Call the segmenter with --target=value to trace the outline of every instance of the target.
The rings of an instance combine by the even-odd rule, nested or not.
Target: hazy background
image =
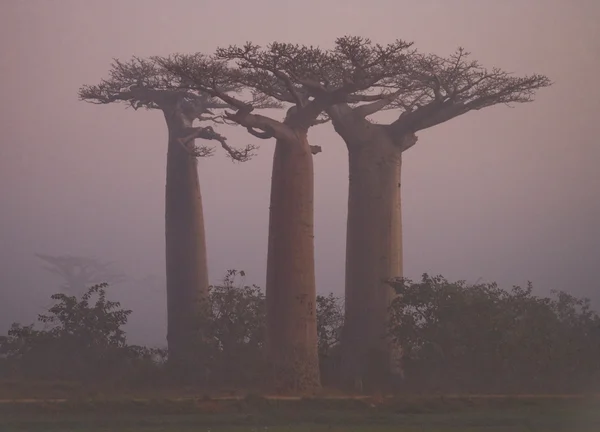
[[[0,131],[0,334],[14,321],[32,322],[56,291],[59,281],[43,271],[34,253],[81,255],[116,261],[131,282],[112,288],[115,297],[134,310],[129,334],[133,342],[163,343],[165,336],[164,247],[164,201],[166,130],[161,112],[127,110],[121,105],[96,106],[77,101],[77,89],[83,84],[93,84],[105,77],[112,58],[204,51],[249,40],[263,44],[276,40],[330,46],[336,37],[346,34],[363,35],[383,44],[398,38],[415,41],[419,49],[445,55],[462,45],[485,65],[501,67],[518,74],[546,73],[556,84],[540,92],[535,103],[509,108],[501,106],[472,113],[419,134],[419,143],[405,154],[403,180],[405,275],[416,279],[425,271],[456,279],[495,281],[507,287],[532,281],[541,293],[560,288],[577,294],[600,297],[596,271],[600,258],[600,176],[597,165],[600,160],[600,93],[598,82],[600,47],[600,2],[593,0],[487,0],[255,1],[45,0],[0,0]],[[273,141],[260,141],[260,156],[246,164],[232,164],[222,153],[198,163],[204,199],[211,282],[219,282],[227,268],[245,269],[248,282],[264,286],[269,192]],[[347,157],[343,142],[327,124],[310,130],[312,143],[322,145],[324,152],[316,156],[316,256],[318,291],[343,293],[345,226],[347,191]],[[254,140],[240,128],[217,127],[240,147]]]

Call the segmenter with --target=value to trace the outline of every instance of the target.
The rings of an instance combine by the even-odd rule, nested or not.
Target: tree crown
[[[154,59],[171,74],[173,88],[193,90],[221,99],[236,109],[236,113],[225,113],[228,118],[248,128],[251,133],[261,138],[289,138],[281,123],[267,117],[251,114],[256,108],[281,107],[285,104],[291,104],[283,124],[300,129],[307,129],[311,126],[327,120],[320,115],[330,106],[339,103],[381,99],[383,96],[367,94],[371,88],[392,77],[403,67],[408,55],[409,43],[398,41],[386,46],[374,45],[370,40],[356,37],[345,37],[336,40],[335,49],[327,50],[312,46],[274,42],[265,48],[249,42],[241,46],[232,45],[226,48],[218,48],[212,57],[199,53],[189,55],[177,54],[164,58]],[[245,98],[226,90],[228,86],[237,89],[241,87],[248,90],[249,95]]]
[[[124,62],[114,58],[109,71],[109,77],[96,85],[85,85],[80,88],[79,93],[80,100],[96,104],[106,104],[116,102],[122,102],[136,110],[141,108],[150,109],[160,109],[167,115],[177,115],[183,117],[192,122],[196,120],[223,123],[223,116],[214,115],[212,110],[218,108],[226,108],[228,104],[205,93],[200,93],[188,90],[180,86],[176,88],[172,84],[174,78],[171,72],[154,59],[145,59],[134,56],[131,60]],[[256,146],[250,144],[241,150],[230,147],[226,142],[226,138],[216,132],[210,127],[196,127],[186,131],[185,136],[178,139],[184,148],[194,157],[205,157],[214,155],[214,148],[207,146],[195,146],[191,144],[198,138],[218,141],[231,159],[237,161],[245,161],[253,157]]]

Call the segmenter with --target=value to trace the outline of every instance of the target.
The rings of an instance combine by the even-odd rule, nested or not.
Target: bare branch
[[[201,53],[191,54],[193,55],[176,54],[166,57],[152,57],[154,61],[170,74],[170,79],[168,85],[172,88],[178,89],[195,90],[221,100],[235,109],[251,112],[254,108],[249,104],[242,101],[230,95],[230,91],[239,91],[239,85],[235,84],[232,72],[224,61],[217,61]]]
[[[287,141],[295,141],[295,136],[288,126],[283,123],[265,116],[257,114],[250,114],[239,110],[237,113],[225,112],[225,116],[229,119],[234,121],[242,126],[246,127],[248,131],[253,130],[255,133],[250,132],[255,136],[261,138],[255,129],[259,129],[265,133],[261,135],[263,136],[269,135],[277,139],[281,139]]]
[[[193,157],[200,158],[211,157],[213,156],[215,152],[214,148],[203,145],[201,146],[195,146],[191,149],[187,146],[183,145],[183,143],[181,143],[185,150]]]
[[[352,94],[345,98],[344,102],[351,103],[368,102],[379,101],[386,98],[389,95],[381,93],[383,94],[373,94],[369,95],[361,94]]]
[[[219,60],[233,62],[236,68],[235,81],[260,93],[266,98],[272,98],[282,102],[293,103],[298,109],[288,119],[294,127],[307,128],[313,125],[320,114],[330,106],[337,103],[352,103],[378,100],[385,96],[378,94],[365,94],[369,89],[393,77],[404,68],[409,54],[407,50],[412,44],[400,41],[384,46],[373,44],[367,39],[351,37],[337,39],[334,50],[323,50],[317,47],[274,42],[263,49],[257,45],[248,43],[243,46],[232,46],[217,50],[216,56]]]
[[[401,94],[403,90],[399,90],[395,92],[385,95],[381,98],[372,103],[360,105],[353,110],[355,114],[363,118],[365,118],[380,111],[393,102],[393,100]]]
[[[549,79],[542,75],[533,75],[522,77],[516,77],[509,73],[496,68],[489,70],[484,68],[476,61],[468,60],[469,54],[461,48],[448,58],[431,55],[419,55],[414,57],[410,71],[401,78],[404,85],[409,81],[413,91],[413,105],[403,113],[395,123],[396,128],[415,131],[434,126],[470,111],[480,109],[498,104],[523,103],[532,101],[536,91],[552,84]]]
[[[231,147],[226,142],[226,138],[214,131],[212,127],[208,126],[209,127],[196,127],[187,129],[188,134],[184,137],[179,139],[179,141],[186,150],[192,155],[196,157],[202,157],[211,156],[214,154],[214,150],[203,146],[190,148],[189,144],[198,138],[209,140],[214,140],[218,141],[231,159],[237,161],[244,162],[248,160],[253,156],[257,147],[253,145],[246,146],[242,151]]]
[[[221,145],[226,152],[229,157],[234,161],[243,162],[250,160],[254,156],[257,154],[255,152],[258,148],[258,146],[250,144],[246,146],[243,150],[239,150],[231,147],[227,145],[225,141],[221,141]]]
[[[270,139],[274,137],[274,135],[272,131],[271,132],[263,131],[258,131],[254,129],[251,127],[246,127],[247,131],[252,135],[258,138],[263,139]]]
[[[159,64],[155,59],[143,59],[135,57],[126,62],[115,59],[111,65],[108,78],[93,86],[85,85],[79,89],[79,99],[85,101],[96,104],[106,104],[116,102],[123,102],[136,110],[141,108],[169,110],[176,109],[183,115],[190,119],[203,118],[204,114],[212,114],[211,109],[229,107],[229,104],[205,94],[201,94],[182,88],[172,86],[173,75]]]
[[[175,87],[192,89],[220,99],[235,108],[236,112],[224,112],[224,118],[253,130],[259,129],[277,139],[294,140],[295,137],[288,127],[279,122],[268,117],[252,113],[258,104],[255,97],[253,101],[247,102],[230,95],[232,88],[237,90],[245,78],[239,69],[233,69],[227,66],[223,60],[213,59],[200,54],[184,55],[177,54],[167,58],[156,58],[157,62],[176,77],[171,84]]]

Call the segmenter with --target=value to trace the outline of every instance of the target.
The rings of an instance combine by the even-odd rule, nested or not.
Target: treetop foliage
[[[115,102],[124,102],[136,110],[141,108],[152,109],[161,109],[170,104],[180,101],[190,110],[195,109],[204,114],[210,113],[210,108],[220,108],[226,105],[203,94],[199,94],[181,89],[173,89],[168,85],[172,79],[169,73],[152,59],[139,58],[134,56],[128,62],[114,58],[109,70],[109,77],[100,81],[98,85],[85,85],[80,88],[79,93],[80,99],[91,103],[104,104]]]
[[[487,69],[478,62],[470,59],[470,54],[461,48],[447,57],[431,54],[423,54],[414,49],[412,43],[398,40],[387,45],[373,44],[370,39],[347,35],[337,39],[333,48],[328,50],[317,47],[275,42],[264,48],[249,42],[243,45],[217,49],[212,56],[198,53],[190,55],[180,54],[156,59],[175,78],[174,87],[193,89],[217,97],[221,97],[237,109],[249,112],[255,108],[276,107],[288,103],[311,112],[311,123],[304,123],[306,127],[319,122],[314,119],[315,112],[334,104],[348,103],[354,108],[355,114],[365,117],[383,109],[396,109],[401,112],[393,127],[404,132],[413,132],[430,127],[470,111],[498,104],[522,103],[532,101],[536,90],[551,85],[549,78],[538,74],[518,78],[498,68]],[[237,99],[222,90],[228,86],[250,89],[251,97],[244,101]]]
[[[533,100],[536,90],[552,85],[550,81],[545,75],[536,74],[522,77],[515,76],[498,68],[486,69],[478,61],[470,59],[470,53],[461,48],[447,58],[432,54],[428,55],[416,53],[412,56],[406,76],[398,75],[393,81],[392,87],[400,94],[390,104],[390,108],[398,108],[403,110],[394,126],[414,132],[431,127],[472,110],[477,110],[497,104],[525,103]]]
[[[182,88],[176,88],[172,86],[173,76],[154,59],[145,59],[134,57],[126,62],[114,59],[109,72],[109,78],[101,80],[98,85],[85,85],[80,88],[79,95],[80,100],[96,104],[106,104],[116,102],[122,102],[136,110],[141,108],[150,109],[160,109],[166,114],[177,113],[191,122],[195,120],[223,123],[223,116],[214,114],[212,110],[227,107],[227,104],[204,93],[193,92]],[[247,161],[253,156],[257,147],[251,144],[242,149],[237,149],[228,145],[225,137],[216,132],[211,126],[205,127],[190,127],[179,140],[183,147],[194,157],[208,157],[214,155],[214,148],[206,146],[193,146],[194,140],[198,138],[218,141],[228,156],[234,161]]]
[[[226,117],[247,127],[261,129],[264,134],[254,133],[261,138],[284,135],[274,123],[263,118],[247,117],[256,108],[281,107],[283,103],[291,103],[295,110],[288,111],[287,124],[304,129],[327,120],[319,115],[332,104],[373,100],[381,99],[383,95],[367,95],[368,91],[379,83],[396,75],[402,68],[407,56],[406,51],[410,44],[400,41],[384,46],[372,43],[369,39],[354,37],[337,38],[334,50],[325,50],[318,47],[275,42],[264,48],[249,42],[242,46],[233,45],[226,48],[218,48],[212,56],[199,53],[189,55],[177,54],[163,58],[155,58],[175,79],[173,87],[193,89],[222,99],[238,110],[236,114],[229,113]],[[235,97],[222,89],[237,85],[250,90],[250,96],[246,101]]]
[[[345,36],[336,39],[331,49],[290,43],[274,42],[262,47],[251,42],[219,48],[213,53],[174,54],[163,57],[157,56],[145,59],[135,57],[127,62],[114,60],[108,78],[95,86],[84,86],[80,91],[80,99],[96,103],[125,102],[135,108],[163,108],[176,102],[196,119],[243,125],[254,136],[264,139],[272,138],[295,139],[288,127],[303,129],[328,121],[328,108],[344,103],[353,108],[353,115],[367,117],[381,110],[392,109],[399,111],[399,116],[389,130],[397,134],[413,133],[436,125],[468,112],[499,104],[522,103],[532,101],[536,90],[552,84],[547,77],[537,74],[519,77],[497,68],[486,69],[461,48],[447,57],[421,53],[413,47],[413,43],[399,40],[383,45],[360,36]],[[263,108],[280,108],[288,106],[286,119],[282,122],[251,112]],[[235,109],[215,115],[211,109]]]

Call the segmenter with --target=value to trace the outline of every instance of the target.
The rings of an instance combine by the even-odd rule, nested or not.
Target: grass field
[[[203,431],[218,432],[251,431],[271,432],[346,431],[352,432],[473,431],[503,432],[540,431],[600,432],[600,400],[596,398],[533,397],[441,397],[401,398],[373,400],[341,399],[270,399],[255,397],[236,400],[217,400],[208,398],[159,400],[110,399],[54,401],[1,401],[0,406],[0,432],[6,432],[180,432]]]

